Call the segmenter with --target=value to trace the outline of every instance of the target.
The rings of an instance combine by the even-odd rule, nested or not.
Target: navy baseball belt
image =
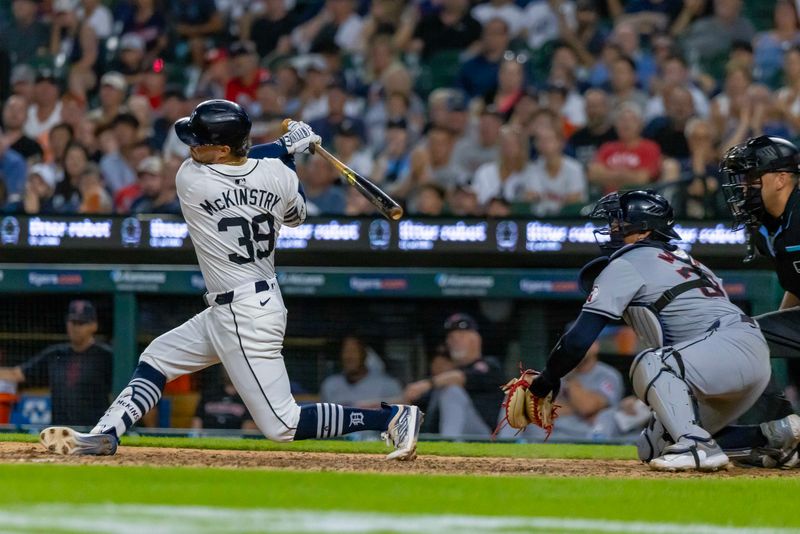
[[[255,294],[267,291],[273,288],[275,283],[275,279],[263,280],[258,281],[253,284],[253,292],[250,293],[248,285],[227,292],[214,294],[208,293],[203,297],[208,305],[223,305],[232,303],[237,295],[238,294],[243,293]]]

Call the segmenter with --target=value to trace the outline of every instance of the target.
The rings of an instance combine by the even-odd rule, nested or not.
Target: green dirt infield
[[[521,472],[504,476],[399,472],[377,473],[202,467],[114,465],[125,453],[164,450],[165,456],[189,449],[185,454],[217,456],[240,451],[251,456],[287,455],[296,459],[315,455],[335,464],[338,455],[377,462],[375,453],[387,452],[381,443],[337,441],[278,444],[257,440],[126,437],[120,456],[69,464],[45,463],[51,458],[31,443],[37,436],[0,434],[0,440],[30,452],[13,460],[1,457],[0,470],[0,485],[6,489],[0,508],[0,532],[79,532],[98,527],[100,531],[137,532],[150,528],[155,532],[565,532],[730,533],[800,532],[800,515],[791,512],[800,492],[800,476],[784,471],[773,477],[731,476],[712,474],[678,477],[536,476]],[[646,473],[647,469],[630,461],[634,453],[631,447],[544,444],[536,445],[420,442],[420,456],[463,457],[522,463],[527,461],[592,463],[615,462]]]

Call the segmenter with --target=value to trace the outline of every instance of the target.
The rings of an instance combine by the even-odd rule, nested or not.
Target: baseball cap
[[[56,176],[52,168],[46,164],[38,163],[33,165],[32,165],[28,171],[28,176],[36,174],[51,188],[54,188],[56,184]]]
[[[141,161],[137,167],[137,173],[145,173],[159,175],[162,171],[163,165],[160,157],[156,156],[148,156]]]
[[[252,55],[257,54],[257,50],[255,44],[251,41],[234,41],[229,47],[228,52],[231,57],[234,57],[242,55]]]
[[[120,50],[130,50],[145,51],[145,42],[143,38],[139,35],[135,33],[126,33],[121,37],[119,47]]]
[[[450,95],[448,97],[446,103],[448,111],[466,111],[468,108],[467,100],[464,94],[460,91],[455,91]]]
[[[35,82],[48,81],[54,84],[58,84],[58,77],[54,69],[48,68],[40,68],[36,74]]]
[[[56,0],[53,4],[53,9],[54,13],[69,12],[77,10],[78,4],[77,0]]]
[[[402,129],[407,129],[407,120],[403,117],[389,119],[386,124],[387,129],[393,128]]]
[[[36,78],[36,73],[30,65],[25,64],[21,64],[14,67],[10,76],[10,84],[12,85],[23,82],[28,83],[33,83]]]
[[[100,82],[100,86],[107,85],[116,89],[122,92],[126,91],[127,87],[127,82],[125,78],[121,73],[114,71],[109,71],[104,74],[101,78]]]
[[[359,137],[360,132],[355,122],[349,119],[345,119],[340,123],[336,129],[336,135],[348,137]]]
[[[84,323],[97,322],[97,316],[95,308],[91,302],[87,300],[74,300],[69,303],[67,318],[68,321],[72,321]]]
[[[479,330],[477,322],[473,317],[465,313],[455,313],[446,319],[444,326],[444,330],[448,333],[455,330],[472,330],[477,332]]]

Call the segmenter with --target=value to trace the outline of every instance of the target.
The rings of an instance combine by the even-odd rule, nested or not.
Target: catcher
[[[770,378],[769,350],[757,323],[730,302],[718,277],[669,241],[680,238],[673,228],[673,211],[666,198],[649,190],[609,194],[598,202],[590,216],[607,220],[608,226],[595,232],[607,255],[590,262],[581,272],[581,283],[589,291],[580,316],[554,347],[542,373],[528,372],[507,384],[506,414],[510,425],[520,429],[532,422],[547,429],[552,427],[555,410],[552,401],[559,392],[560,380],[578,364],[608,322],[624,319],[649,348],[636,356],[629,372],[635,394],[652,409],[651,419],[637,442],[639,457],[655,470],[718,470],[730,460],[713,436],[746,411],[760,395]],[[752,427],[730,427],[722,433],[728,439],[744,439],[779,449],[796,447],[800,434],[793,421],[779,420]]]

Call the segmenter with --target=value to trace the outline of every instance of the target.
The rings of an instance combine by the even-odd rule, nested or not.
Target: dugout
[[[396,224],[378,219],[321,218],[282,233],[277,249],[278,277],[289,312],[284,357],[299,398],[313,399],[323,378],[338,369],[338,342],[344,334],[358,333],[382,358],[389,373],[406,383],[426,373],[428,358],[442,338],[442,321],[451,313],[464,310],[479,319],[486,353],[500,357],[511,375],[522,360],[526,366],[541,367],[567,321],[575,317],[584,299],[577,286],[578,268],[597,253],[591,223],[573,220],[528,220],[408,219]],[[163,217],[36,217],[6,217],[0,224],[0,294],[0,365],[16,365],[51,343],[64,341],[64,312],[71,298],[91,298],[98,308],[100,338],[112,345],[114,352],[114,393],[126,385],[139,353],[149,341],[203,309],[204,285],[182,220]],[[767,263],[743,265],[744,236],[727,230],[723,223],[704,222],[678,225],[685,247],[720,274],[732,299],[748,313],[757,314],[776,309],[782,293]],[[212,370],[172,387],[170,412],[185,416],[151,422],[155,425],[185,426],[192,399],[218,375]],[[637,351],[630,333],[622,329],[603,337],[601,358],[626,373],[630,356]],[[788,379],[786,363],[776,359],[773,364],[781,384]]]

